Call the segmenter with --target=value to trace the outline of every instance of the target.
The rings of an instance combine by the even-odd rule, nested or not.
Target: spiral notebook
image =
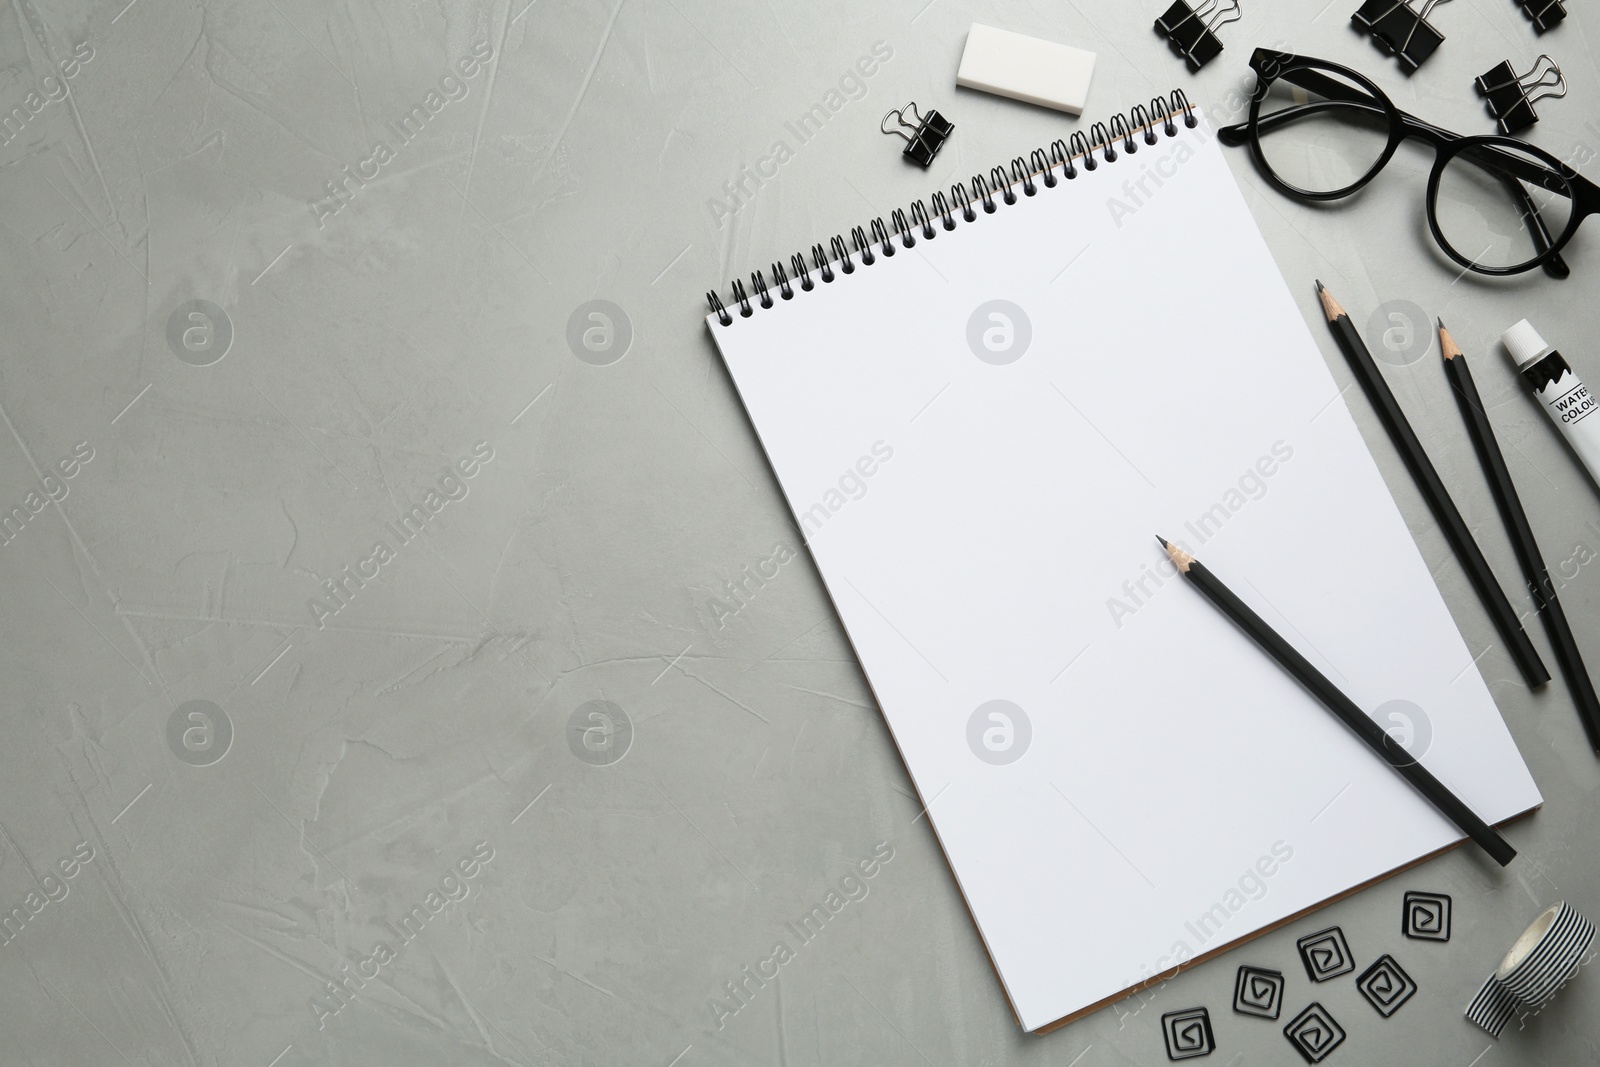
[[[1200,557],[1487,820],[1499,823],[1539,806],[1538,792],[1432,579],[1305,323],[1316,308],[1310,277],[1285,285],[1206,122],[1176,92],[863,226],[735,284],[726,304],[712,293],[708,325],[835,605],[1019,1021],[1029,1031],[1051,1028],[1460,842],[1460,833],[1173,573],[1154,536],[1160,533]]]

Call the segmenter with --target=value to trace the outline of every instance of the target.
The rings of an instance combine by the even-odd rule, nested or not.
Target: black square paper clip
[[[1500,133],[1508,135],[1536,123],[1539,118],[1532,105],[1540,99],[1565,97],[1567,86],[1560,68],[1548,55],[1541,55],[1529,72],[1520,75],[1514,72],[1509,61],[1502,62],[1474,81],[1478,94],[1486,100],[1487,111],[1497,120]]]
[[[926,168],[932,161],[954,129],[954,125],[943,117],[937,110],[930,109],[926,116],[920,116],[915,102],[909,102],[901,108],[893,109],[887,112],[880,123],[880,130],[886,134],[897,135],[908,141],[902,155]],[[893,129],[887,126],[892,115],[898,124]],[[905,117],[908,112],[914,121],[908,122]]]
[[[1560,23],[1567,16],[1562,0],[1518,0],[1525,14],[1532,22],[1537,33],[1542,34]]]
[[[1436,6],[1449,0],[1424,0],[1420,11],[1413,9],[1407,0],[1366,0],[1352,16],[1352,22],[1361,30],[1370,34],[1376,46],[1386,54],[1395,56],[1407,74],[1414,73],[1422,63],[1432,55],[1443,41],[1445,37],[1426,20]]]
[[[1168,40],[1170,48],[1185,60],[1191,73],[1198,71],[1224,49],[1223,44],[1215,32],[1218,27],[1242,19],[1240,3],[1236,0],[1205,0],[1197,10],[1184,0],[1177,0],[1156,20],[1153,29]]]

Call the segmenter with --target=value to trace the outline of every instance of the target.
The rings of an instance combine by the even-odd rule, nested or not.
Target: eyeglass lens
[[[1303,193],[1321,195],[1342,192],[1356,185],[1376,167],[1389,141],[1389,120],[1383,105],[1361,86],[1332,72],[1317,72],[1329,81],[1328,95],[1296,85],[1281,77],[1271,82],[1260,106],[1257,134],[1262,154],[1268,168],[1284,183]]]
[[[1499,271],[1530,264],[1566,231],[1573,213],[1573,193],[1565,179],[1537,157],[1515,148],[1502,145],[1471,145],[1454,154],[1441,173],[1434,214],[1442,237],[1465,261]]]

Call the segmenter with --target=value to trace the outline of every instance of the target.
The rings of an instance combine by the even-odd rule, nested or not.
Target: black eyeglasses
[[[1419,139],[1435,147],[1436,159],[1429,178],[1426,203],[1429,228],[1444,253],[1465,268],[1486,275],[1513,275],[1541,266],[1551,277],[1566,278],[1571,272],[1559,254],[1585,218],[1600,211],[1600,188],[1542,149],[1515,138],[1495,135],[1461,136],[1425,122],[1401,110],[1368,78],[1337,63],[1258,48],[1249,62],[1258,79],[1246,122],[1220,129],[1219,138],[1228,145],[1249,144],[1255,162],[1269,182],[1288,195],[1312,201],[1332,201],[1352,195],[1372,181],[1406,139]]]

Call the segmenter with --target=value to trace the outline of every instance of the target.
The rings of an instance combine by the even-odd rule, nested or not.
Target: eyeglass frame
[[[1600,213],[1600,187],[1543,149],[1517,138],[1492,134],[1463,136],[1426,122],[1398,108],[1374,82],[1353,69],[1330,61],[1257,47],[1248,63],[1257,76],[1247,121],[1221,128],[1217,137],[1230,147],[1247,143],[1259,171],[1278,190],[1294,198],[1322,202],[1343,199],[1361,190],[1380,173],[1406,139],[1420,139],[1434,147],[1436,158],[1428,180],[1426,210],[1429,227],[1437,244],[1452,260],[1474,272],[1492,276],[1512,276],[1541,267],[1553,278],[1567,278],[1571,270],[1559,254],[1587,216]],[[1524,218],[1531,221],[1531,236],[1540,254],[1512,267],[1486,267],[1464,257],[1444,236],[1437,219],[1437,197],[1444,168],[1458,155],[1470,148],[1486,148],[1504,162],[1511,175],[1571,198],[1573,210],[1562,234],[1553,238],[1529,195],[1519,185],[1510,185],[1524,201]],[[1267,160],[1260,141],[1261,106],[1272,84],[1280,79],[1323,95],[1324,100],[1283,109],[1268,116],[1268,133],[1274,120],[1331,105],[1354,105],[1366,111],[1368,102],[1356,93],[1357,85],[1382,107],[1388,128],[1388,141],[1375,162],[1363,176],[1346,188],[1324,192],[1300,189],[1279,176]],[[1509,148],[1533,157],[1549,167],[1543,175],[1526,160],[1494,149]],[[1565,188],[1553,190],[1547,180],[1552,173],[1565,183]],[[1331,73],[1350,80],[1351,86],[1324,76]]]

